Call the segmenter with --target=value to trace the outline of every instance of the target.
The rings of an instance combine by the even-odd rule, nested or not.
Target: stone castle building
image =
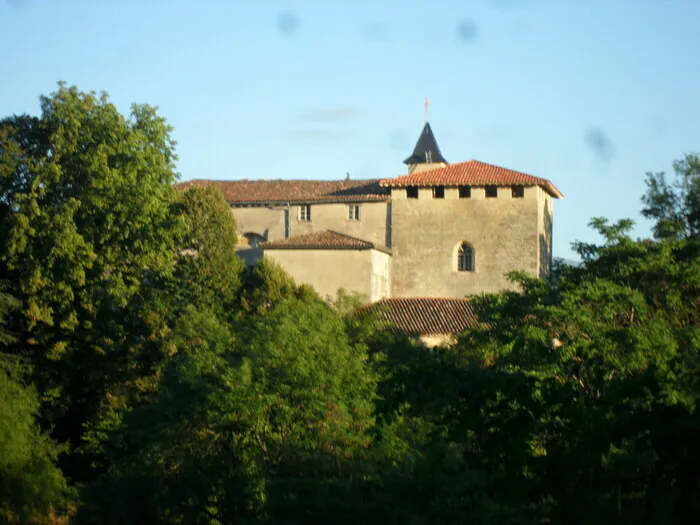
[[[544,276],[551,270],[553,200],[563,196],[549,180],[474,160],[450,165],[441,154],[430,125],[426,122],[412,155],[406,159],[407,173],[398,177],[374,180],[284,180],[192,181],[181,184],[181,188],[210,185],[220,188],[231,207],[240,233],[239,253],[249,264],[262,257],[276,261],[299,282],[311,284],[323,296],[334,296],[339,288],[361,293],[371,302],[389,298],[460,298],[481,292],[494,292],[512,287],[504,274],[519,269],[535,276]]]

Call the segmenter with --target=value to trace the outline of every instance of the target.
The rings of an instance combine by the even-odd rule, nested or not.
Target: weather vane
[[[430,102],[429,101],[428,95],[426,94],[424,106],[425,106],[425,121],[428,122],[428,110]]]

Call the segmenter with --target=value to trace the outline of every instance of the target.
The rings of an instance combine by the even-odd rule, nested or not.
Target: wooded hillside
[[[513,273],[522,290],[473,298],[480,326],[461,335],[456,347],[429,350],[404,336],[378,330],[375,318],[355,315],[356,301],[343,295],[329,305],[310,288],[296,285],[280,268],[265,262],[247,270],[235,254],[236,224],[221,194],[211,188],[176,192],[175,151],[168,124],[153,107],[134,105],[129,116],[121,115],[107,97],[61,84],[56,92],[41,99],[41,116],[10,116],[0,122],[0,523],[213,524],[247,523],[508,524],[695,523],[700,512],[700,260],[700,157],[688,153],[675,163],[672,182],[663,174],[647,174],[648,191],[642,198],[643,214],[654,221],[654,239],[634,240],[629,235],[631,221],[591,220],[602,244],[575,243],[581,266],[558,265],[547,281]]]

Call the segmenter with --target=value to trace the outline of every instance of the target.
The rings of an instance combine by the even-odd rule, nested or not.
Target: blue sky
[[[449,1],[375,0],[220,0],[0,0],[0,118],[16,113],[39,113],[39,96],[52,93],[61,79],[84,90],[106,91],[124,113],[132,102],[155,104],[176,130],[181,179],[336,178],[382,178],[400,175],[424,122],[424,96],[430,95],[430,121],[444,156],[452,163],[473,158],[551,179],[566,196],[555,204],[554,255],[571,258],[570,241],[596,239],[586,225],[592,216],[636,219],[635,235],[648,236],[650,225],[639,216],[645,171],[671,171],[671,160],[700,149],[700,30],[700,0],[473,0]]]

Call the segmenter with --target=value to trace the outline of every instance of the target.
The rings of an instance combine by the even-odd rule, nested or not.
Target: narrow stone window
[[[467,243],[462,243],[458,249],[458,253],[457,268],[459,272],[474,272],[475,262],[474,251],[471,245]]]
[[[524,186],[520,185],[516,186],[512,186],[511,188],[512,194],[512,198],[523,198],[524,196]]]
[[[471,198],[471,187],[469,186],[459,186],[459,198],[462,199]]]
[[[489,185],[485,186],[485,197],[488,198],[497,198],[498,194],[498,189],[496,185]]]
[[[444,186],[437,186],[433,187],[433,198],[436,199],[444,199],[445,195],[445,190]]]
[[[418,199],[418,187],[416,186],[408,186],[406,189],[406,195],[408,199]]]
[[[348,219],[350,220],[359,221],[360,219],[360,205],[355,204],[352,204],[348,205]]]
[[[311,206],[309,205],[300,205],[299,208],[299,213],[298,217],[299,221],[306,222],[310,222],[311,220]]]

